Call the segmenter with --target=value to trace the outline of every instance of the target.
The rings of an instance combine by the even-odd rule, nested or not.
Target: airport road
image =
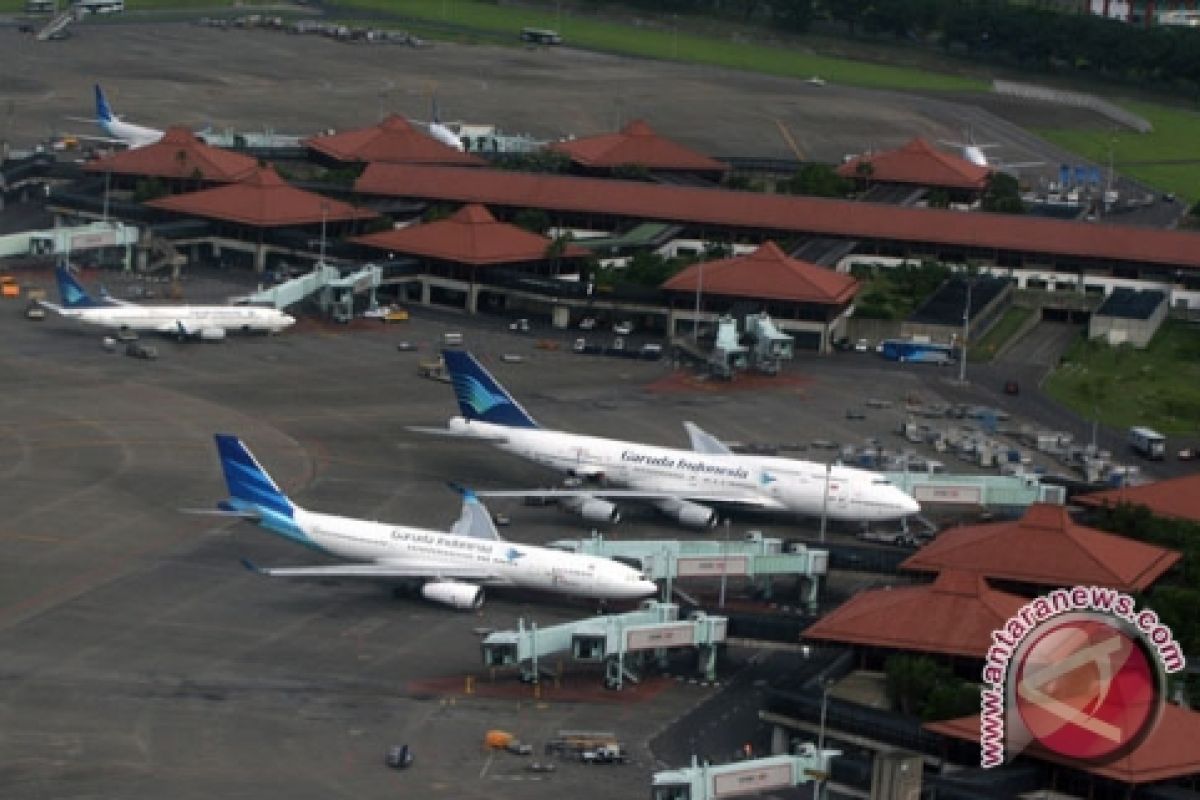
[[[701,66],[620,57],[565,48],[526,49],[441,43],[429,48],[342,43],[325,38],[262,30],[220,30],[184,23],[128,24],[108,19],[104,24],[79,24],[68,41],[40,43],[11,29],[0,29],[0,99],[6,106],[5,136],[19,148],[57,132],[96,133],[67,118],[92,114],[92,82],[104,84],[117,113],[139,124],[311,134],[330,128],[345,129],[376,123],[381,112],[395,111],[416,119],[428,118],[430,93],[435,90],[444,119],[498,124],[502,129],[548,139],[608,132],[635,118],[644,117],[661,133],[712,155],[794,158],[777,125],[785,125],[807,158],[836,164],[846,154],[898,146],[914,136],[958,141],[968,126],[1001,147],[991,153],[1006,161],[1044,161],[1055,175],[1063,154],[974,104],[971,96],[924,98],[908,94],[829,85],[817,88],[802,81]],[[1096,125],[1096,115],[1081,110],[1039,107],[1038,118],[1064,127]],[[1032,117],[1026,107],[1013,112],[1014,117]],[[1011,102],[993,107],[1003,115]]]

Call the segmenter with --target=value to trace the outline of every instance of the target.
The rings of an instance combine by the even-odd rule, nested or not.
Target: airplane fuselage
[[[153,331],[168,334],[184,333],[192,336],[210,330],[278,333],[294,323],[294,318],[275,309],[250,306],[145,306],[124,305],[86,308],[63,308],[57,313],[83,323],[115,330]]]
[[[155,143],[162,139],[164,131],[121,121],[115,118],[110,120],[99,119],[98,123],[105,133],[115,139],[122,141],[131,149],[135,149]]]
[[[493,587],[506,587],[551,592],[598,599],[635,599],[647,596],[648,584],[639,572],[626,565],[607,559],[499,540],[488,540],[438,531],[355,519],[296,509],[292,518],[267,516],[259,524],[296,542],[341,558],[384,565],[435,562],[440,564],[486,570],[492,577],[470,583]]]
[[[607,486],[675,494],[702,502],[725,502],[812,516],[826,515],[833,520],[875,521],[894,520],[920,512],[915,501],[885,478],[874,472],[835,465],[828,472],[825,464],[803,460],[751,455],[716,455],[535,428],[509,427],[454,417],[448,427],[456,433],[488,439],[504,451],[571,476],[601,481]]]

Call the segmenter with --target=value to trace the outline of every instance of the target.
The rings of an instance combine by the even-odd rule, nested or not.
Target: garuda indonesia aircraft
[[[42,305],[67,318],[113,330],[143,331],[213,340],[223,339],[228,331],[278,333],[295,322],[293,317],[276,309],[253,306],[219,305],[140,305],[108,298],[98,302],[92,298],[63,264],[55,270],[62,305],[40,301]]]
[[[446,429],[412,428],[420,432],[474,438],[493,443],[500,449],[586,482],[581,488],[478,492],[484,496],[536,497],[555,498],[565,507],[592,522],[617,522],[620,514],[614,499],[644,500],[682,524],[700,528],[715,525],[719,514],[710,504],[820,516],[825,513],[829,519],[870,522],[902,519],[920,512],[919,503],[880,474],[860,469],[785,458],[738,454],[691,422],[684,422],[692,443],[691,451],[543,429],[470,353],[448,349],[443,355],[462,415],[451,419]]]
[[[472,492],[464,492],[461,516],[449,532],[399,526],[308,511],[295,504],[280,489],[236,436],[218,434],[215,438],[230,498],[219,504],[219,514],[247,519],[282,537],[352,563],[261,569],[246,562],[247,566],[262,574],[289,577],[332,577],[419,580],[423,598],[468,610],[482,606],[485,586],[521,588],[605,600],[642,598],[656,593],[657,587],[637,570],[613,560],[502,541],[487,510]]]

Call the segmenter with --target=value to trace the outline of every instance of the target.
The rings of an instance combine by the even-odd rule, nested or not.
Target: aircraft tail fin
[[[523,408],[469,352],[457,350],[444,350],[443,356],[463,418],[510,427],[527,428],[539,428],[538,424]]]
[[[292,517],[296,507],[274,482],[238,437],[226,434],[216,434],[215,439],[230,498],[229,506],[238,511],[256,511],[288,518]]]
[[[77,280],[66,264],[59,264],[55,271],[61,303],[64,308],[70,309],[99,307],[105,305],[92,298]]]
[[[103,122],[111,122],[116,119],[111,110],[101,86],[97,82],[94,86],[96,113],[97,119]]]
[[[463,498],[463,502],[460,516],[451,529],[452,534],[498,542],[501,538],[490,513],[472,490],[451,483],[451,487],[460,492]]]

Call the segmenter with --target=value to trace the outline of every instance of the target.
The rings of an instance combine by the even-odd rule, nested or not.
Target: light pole
[[[818,756],[821,760],[821,765],[823,770],[825,764],[825,760],[823,755],[825,736],[829,681],[824,679],[821,683],[822,697],[817,748],[818,750]],[[825,792],[825,777],[818,782],[816,794],[816,800],[823,800]]]
[[[672,59],[678,59],[678,14],[672,14],[673,26],[672,55]]]
[[[694,338],[698,345],[701,311],[701,301],[703,285],[703,278],[704,260],[702,259],[697,263],[698,271],[698,279],[696,292],[695,305],[694,327],[693,332]]]
[[[326,233],[327,215],[328,207],[327,203],[322,202],[320,206],[321,210],[320,252],[319,266],[323,267],[325,262],[326,238]]]
[[[966,378],[967,348],[973,283],[973,279],[966,280],[966,299],[963,314],[963,328],[960,346],[960,357],[959,384],[966,384]]]
[[[822,510],[820,524],[820,542],[824,543],[826,538],[827,516],[828,500],[831,476],[831,462],[826,462],[825,467],[826,472],[823,495]]]
[[[724,608],[725,603],[728,563],[728,546],[730,530],[730,518],[724,519],[725,539],[722,548],[722,566],[719,601],[719,607]]]

